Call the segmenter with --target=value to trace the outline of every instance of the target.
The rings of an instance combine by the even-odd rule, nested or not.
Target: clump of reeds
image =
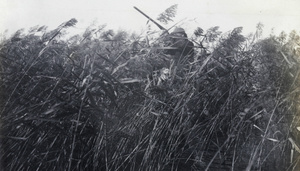
[[[286,117],[296,111],[294,102],[298,99],[297,92],[290,93],[298,84],[298,67],[289,63],[293,57],[284,51],[278,51],[280,47],[275,38],[253,41],[241,34],[241,28],[237,28],[225,34],[218,32],[216,27],[208,30],[204,36],[194,37],[195,42],[201,44],[213,44],[213,47],[199,46],[194,62],[189,64],[161,80],[160,69],[169,67],[170,58],[138,38],[129,39],[124,32],[115,34],[111,31],[89,29],[81,36],[75,36],[67,40],[61,39],[63,29],[75,24],[76,20],[70,20],[51,32],[39,27],[27,34],[18,31],[13,37],[1,42],[1,65],[1,159],[6,170],[66,170],[203,170],[279,170],[296,167],[299,157],[290,161],[290,154],[289,127],[295,125],[295,118]],[[43,36],[36,36],[35,32],[44,32]],[[282,53],[289,56],[283,58]],[[102,33],[99,38],[96,33]]]

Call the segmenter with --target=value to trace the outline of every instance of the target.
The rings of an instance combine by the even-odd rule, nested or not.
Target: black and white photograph
[[[294,0],[142,0],[0,0],[0,171],[300,171],[300,1]]]

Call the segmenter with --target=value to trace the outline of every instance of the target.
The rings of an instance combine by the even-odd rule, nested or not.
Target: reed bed
[[[89,28],[84,34],[65,39],[63,35],[68,28],[76,24],[77,20],[73,19],[64,23],[55,30],[48,31],[43,27],[37,27],[26,33],[19,31],[11,37],[2,41],[0,47],[1,69],[1,150],[0,154],[3,170],[109,170],[118,171],[129,170],[157,171],[178,170],[293,170],[299,169],[298,133],[296,129],[299,122],[298,110],[299,102],[299,66],[297,57],[289,47],[289,42],[283,43],[275,36],[259,40],[256,36],[246,37],[241,34],[243,28],[236,28],[226,33],[220,33],[215,27],[203,33],[204,37],[196,33],[192,38],[200,47],[194,57],[194,62],[172,71],[167,77],[162,77],[161,69],[170,67],[170,58],[157,48],[160,36],[152,44],[144,40],[142,36],[134,35],[130,36],[125,32],[116,33],[101,26],[96,29]]]

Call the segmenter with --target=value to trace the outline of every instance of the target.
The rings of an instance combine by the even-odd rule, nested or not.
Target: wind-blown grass
[[[111,30],[112,38],[108,39],[103,26],[98,30],[88,29],[84,36],[75,36],[67,40],[61,39],[62,31],[68,27],[74,25],[75,20],[70,20],[51,32],[38,28],[27,34],[20,32],[1,43],[1,121],[1,158],[4,170],[150,170],[286,170],[297,167],[299,159],[297,152],[291,161],[291,144],[289,140],[292,128],[297,124],[298,115],[290,116],[296,111],[298,96],[298,73],[297,60],[273,38],[253,41],[241,35],[241,28],[237,28],[225,34],[218,33],[216,26],[205,34],[214,38],[193,37],[194,41],[200,44],[214,44],[212,47],[201,46],[197,51],[194,62],[177,69],[170,68],[171,75],[161,80],[159,70],[170,66],[170,58],[157,49],[155,44],[147,45],[140,37],[128,38],[125,33],[114,34]],[[36,36],[35,32],[44,32],[43,36]],[[284,61],[294,59],[295,65]],[[99,32],[103,34],[95,38]]]

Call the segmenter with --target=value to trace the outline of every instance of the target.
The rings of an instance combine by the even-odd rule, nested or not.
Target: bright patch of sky
[[[223,32],[229,31],[237,27],[243,27],[243,33],[247,34],[251,32],[255,32],[256,26],[260,21],[264,26],[264,35],[267,36],[272,32],[277,35],[282,31],[289,33],[292,30],[300,31],[300,12],[299,8],[300,4],[299,0],[227,0],[133,0],[40,0],[0,0],[0,34],[7,30],[9,35],[22,28],[27,29],[37,25],[41,26],[45,25],[50,30],[55,28],[64,22],[74,18],[78,19],[78,23],[71,31],[82,33],[89,26],[93,23],[97,25],[107,24],[107,29],[121,29],[138,32],[146,28],[147,19],[132,8],[134,5],[154,19],[156,19],[159,14],[172,5],[178,4],[177,14],[173,22],[166,26],[167,28],[179,21],[184,20],[179,24],[191,34],[198,26],[205,30],[218,25]],[[153,26],[153,29],[158,29]]]

